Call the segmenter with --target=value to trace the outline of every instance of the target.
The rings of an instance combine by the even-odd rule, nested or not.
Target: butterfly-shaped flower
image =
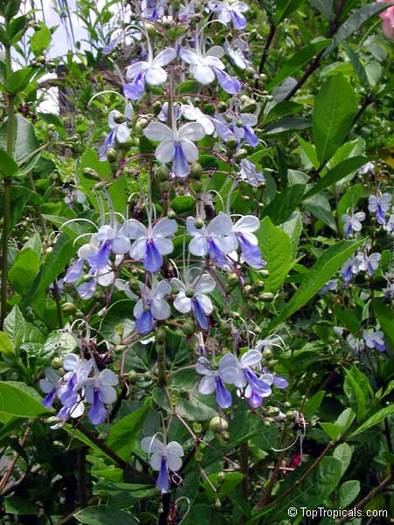
[[[358,267],[360,271],[364,271],[371,277],[376,270],[378,269],[379,263],[381,259],[381,254],[376,252],[369,255],[365,253],[359,253],[355,256],[358,262]]]
[[[226,24],[232,22],[235,29],[242,30],[246,28],[246,19],[243,13],[247,12],[249,8],[247,4],[243,2],[239,1],[231,1],[225,0],[221,1],[215,0],[210,0],[208,4],[209,9],[217,14],[220,21]]]
[[[190,285],[183,283],[180,279],[174,278],[170,282],[178,292],[174,301],[174,305],[177,310],[184,314],[191,312],[199,327],[203,330],[207,330],[209,326],[208,316],[213,312],[213,305],[211,299],[206,295],[215,289],[216,284],[213,278],[208,274],[203,274],[195,278]]]
[[[349,237],[353,235],[353,233],[357,233],[361,231],[362,227],[362,223],[366,217],[364,212],[358,212],[350,214],[342,214],[343,229],[345,237]]]
[[[212,135],[215,129],[212,121],[209,116],[204,114],[200,109],[195,107],[191,104],[182,104],[180,111],[185,119],[196,122],[202,126],[204,130],[206,135]]]
[[[340,272],[343,279],[344,279],[345,283],[349,283],[358,272],[359,274],[360,268],[360,261],[355,257],[357,256],[353,256],[346,261],[342,267]]]
[[[168,492],[170,488],[170,472],[176,472],[180,470],[182,466],[182,458],[184,455],[183,447],[177,442],[173,441],[167,444],[165,444],[154,436],[144,438],[141,442],[141,449],[150,456],[149,463],[153,470],[158,471],[159,473],[156,483],[156,485],[162,493]]]
[[[260,227],[260,222],[256,216],[248,215],[240,218],[233,226],[233,234],[240,248],[243,260],[253,268],[260,269],[266,266],[266,262],[262,258],[257,238],[254,234]]]
[[[245,69],[251,65],[250,61],[246,58],[245,53],[247,50],[247,46],[243,41],[239,39],[235,39],[230,45],[227,41],[223,46],[227,55],[228,55],[232,63],[241,70]]]
[[[85,383],[85,395],[86,401],[92,405],[88,413],[88,416],[91,422],[96,425],[103,423],[106,417],[107,413],[106,405],[112,404],[117,399],[116,391],[113,387],[118,384],[118,379],[114,372],[108,369],[103,370],[94,374],[94,377],[88,378]]]
[[[229,261],[225,255],[237,249],[237,242],[236,238],[233,234],[233,224],[229,216],[225,214],[219,214],[207,225],[197,229],[195,217],[188,217],[186,223],[187,232],[192,236],[189,246],[189,250],[191,254],[201,257],[209,256],[212,261],[218,266],[225,267],[229,266]]]
[[[189,174],[190,168],[189,163],[197,161],[199,154],[194,142],[201,140],[205,135],[205,131],[202,125],[196,122],[185,123],[178,130],[173,122],[173,129],[163,123],[157,122],[150,123],[144,131],[144,135],[149,139],[156,142],[160,142],[155,151],[155,157],[161,164],[172,163],[172,171],[175,176],[184,178]]]
[[[51,368],[46,368],[44,372],[45,374],[45,378],[41,379],[39,383],[40,388],[46,395],[42,402],[43,405],[47,408],[51,408],[56,396],[59,389],[62,384],[61,380],[55,371]]]
[[[209,395],[215,392],[217,404],[223,409],[228,408],[232,405],[232,397],[231,393],[224,385],[229,384],[234,385],[238,388],[242,388],[246,385],[244,375],[242,371],[239,367],[238,360],[233,354],[229,353],[224,355],[219,361],[217,371],[211,368],[208,360],[203,357],[199,358],[196,367],[196,372],[204,377],[201,380],[198,387],[199,392],[204,395]]]
[[[126,71],[126,78],[132,81],[124,85],[124,94],[128,99],[137,100],[142,96],[145,90],[145,84],[155,86],[163,84],[167,79],[167,73],[163,68],[175,59],[177,55],[175,48],[168,47],[160,52],[155,58],[153,55],[149,47],[148,59],[145,61],[139,61],[129,66]]]
[[[129,252],[131,257],[136,260],[142,260],[145,269],[151,272],[155,272],[159,271],[163,264],[163,256],[170,254],[173,250],[173,241],[168,238],[173,236],[177,229],[177,224],[175,220],[166,218],[161,218],[153,227],[151,224],[147,227],[138,221],[134,219],[129,220],[125,225],[125,233],[129,238],[134,240]]]
[[[375,195],[370,195],[368,200],[369,204],[368,205],[368,209],[371,213],[375,213],[376,221],[383,226],[386,222],[385,215],[389,211],[391,206],[392,196],[388,193],[383,193],[383,195],[379,192]]]
[[[265,183],[265,178],[263,174],[258,171],[254,163],[247,159],[241,159],[240,164],[239,176],[242,181],[246,182],[254,187],[259,187]]]
[[[386,350],[384,340],[384,336],[383,332],[379,330],[375,331],[371,329],[363,331],[363,337],[366,347],[372,349],[374,348],[381,352],[383,352]]]
[[[84,386],[87,379],[90,374],[93,367],[93,363],[92,359],[87,360],[79,357],[75,354],[69,354],[64,357],[63,368],[67,371],[63,378],[64,385],[58,389],[58,396],[61,402],[64,406],[69,408],[74,406],[78,400],[78,391]]]
[[[224,90],[228,93],[233,95],[239,92],[241,88],[241,84],[237,79],[233,78],[225,72],[225,66],[220,59],[224,56],[224,49],[220,46],[213,46],[205,53],[197,46],[195,50],[185,48],[181,48],[180,53],[180,58],[185,62],[190,65],[190,71],[193,77],[202,85],[207,85],[211,83],[216,79]]]
[[[146,285],[141,285],[141,297],[134,306],[133,313],[136,320],[136,327],[138,334],[145,335],[152,331],[154,326],[154,320],[164,320],[169,318],[171,314],[171,310],[169,304],[165,301],[164,297],[170,293],[171,289],[169,282],[166,280],[158,281],[154,278],[152,288],[150,288]]]
[[[123,144],[129,140],[131,131],[127,124],[132,120],[133,110],[131,104],[127,104],[123,116],[119,111],[115,110],[110,111],[108,117],[108,124],[111,131],[107,136],[103,145],[99,149],[99,156],[100,160],[106,160],[106,154],[109,148],[115,147],[116,143]]]

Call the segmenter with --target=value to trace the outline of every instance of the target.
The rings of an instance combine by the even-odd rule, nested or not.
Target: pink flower
[[[383,22],[382,29],[386,36],[390,39],[394,39],[394,6],[388,8],[382,12],[379,15]],[[393,0],[378,0],[381,1],[390,2]]]

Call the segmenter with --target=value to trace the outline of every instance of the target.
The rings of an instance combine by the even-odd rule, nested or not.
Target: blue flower
[[[196,372],[203,376],[198,387],[199,392],[204,395],[209,395],[215,392],[217,404],[223,409],[228,408],[232,405],[232,396],[230,391],[226,388],[225,384],[231,384],[241,388],[245,386],[245,379],[243,374],[238,365],[238,359],[231,353],[225,355],[220,359],[217,371],[211,368],[207,359],[203,357],[199,358],[196,367]]]
[[[180,470],[182,466],[182,457],[185,455],[182,447],[178,442],[174,441],[167,444],[163,443],[154,436],[144,438],[141,442],[141,449],[150,456],[149,463],[153,470],[158,471],[159,473],[156,483],[157,488],[163,493],[168,492],[170,488],[170,472],[176,472]]]
[[[252,267],[258,269],[264,268],[266,266],[266,262],[262,258],[257,239],[253,232],[257,231],[260,227],[260,222],[256,216],[248,215],[240,218],[233,226],[233,234],[237,241],[241,250],[243,260]]]
[[[233,2],[225,0],[221,1],[217,0],[210,0],[208,4],[209,9],[214,12],[218,14],[218,19],[222,22],[226,24],[232,22],[235,29],[238,30],[244,30],[246,27],[246,17],[242,14],[249,10],[248,4],[238,1]]]
[[[174,48],[169,47],[163,50],[154,58],[149,46],[149,53],[147,61],[139,61],[129,66],[126,71],[126,75],[127,79],[133,81],[124,85],[124,94],[128,99],[137,100],[142,96],[145,90],[145,84],[155,86],[163,84],[167,79],[167,73],[163,68],[175,59],[177,54]]]
[[[154,329],[154,320],[164,320],[169,318],[171,314],[171,310],[169,305],[163,298],[170,293],[171,289],[170,285],[167,280],[158,281],[154,279],[153,281],[152,288],[141,284],[141,297],[134,306],[133,314],[136,319],[136,331],[142,335],[146,335]]]
[[[190,168],[189,163],[194,162],[198,160],[199,154],[194,142],[202,139],[205,135],[204,129],[198,122],[191,122],[183,125],[177,130],[175,122],[172,129],[164,123],[157,122],[150,123],[144,131],[144,135],[149,139],[160,143],[155,152],[155,156],[158,161],[163,164],[172,162],[172,171],[175,176],[184,178],[189,174]]]
[[[86,401],[92,405],[88,413],[88,416],[92,424],[98,425],[104,422],[107,415],[107,410],[106,406],[111,404],[115,401],[117,397],[115,389],[113,387],[118,384],[118,378],[110,369],[105,369],[99,372],[95,372],[94,376],[86,380],[85,385],[85,395]]]
[[[129,252],[132,258],[139,261],[142,260],[145,269],[151,272],[158,272],[162,266],[164,261],[163,256],[168,255],[173,251],[173,242],[168,238],[174,235],[177,229],[177,224],[175,220],[166,218],[162,218],[153,226],[150,224],[148,228],[138,221],[133,219],[127,221],[124,232],[129,238],[134,240]]]
[[[386,349],[384,341],[384,336],[383,332],[379,330],[377,332],[371,329],[363,331],[363,337],[366,347],[372,349],[374,348],[383,353]]]
[[[376,195],[370,195],[368,201],[369,202],[368,209],[370,212],[375,213],[376,221],[383,226],[386,222],[385,215],[390,210],[392,198],[391,194],[385,193],[381,194],[379,191]]]
[[[207,225],[200,228],[196,228],[196,219],[192,217],[188,217],[186,223],[187,231],[192,237],[189,246],[189,250],[191,254],[201,257],[209,256],[213,263],[223,268],[228,267],[230,262],[226,256],[237,248],[237,242],[233,232],[233,225],[229,216],[225,214],[220,214]]]
[[[171,283],[178,292],[174,301],[174,305],[177,310],[184,314],[191,312],[199,327],[203,330],[207,330],[209,326],[208,316],[213,312],[213,305],[211,299],[206,295],[215,289],[216,284],[213,278],[208,274],[202,274],[193,280],[191,284],[187,283],[185,284],[177,278],[172,278]]]
[[[241,180],[249,184],[254,187],[258,187],[265,183],[265,179],[264,175],[260,172],[258,172],[256,166],[252,162],[247,159],[241,159],[240,164],[239,176]]]
[[[365,219],[365,212],[358,212],[356,213],[352,213],[351,215],[347,214],[342,215],[343,229],[345,237],[350,237],[355,233],[359,233],[362,228],[362,223]]]
[[[213,46],[205,53],[197,45],[195,50],[185,48],[181,48],[180,52],[180,56],[183,61],[190,65],[190,71],[193,77],[202,85],[209,85],[216,79],[224,90],[228,93],[233,95],[239,92],[241,88],[240,82],[236,79],[232,77],[225,72],[225,66],[220,59],[224,56],[224,51],[222,47],[218,46]]]

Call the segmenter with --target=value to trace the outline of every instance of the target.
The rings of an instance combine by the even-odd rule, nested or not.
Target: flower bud
[[[56,369],[58,369],[62,367],[63,363],[63,359],[59,357],[54,357],[51,362],[51,366]]]
[[[106,153],[107,160],[112,163],[113,161],[114,163],[117,159],[117,153],[116,149],[112,148],[109,148]]]
[[[215,433],[222,433],[228,430],[228,423],[226,419],[217,415],[210,420],[209,425],[210,430],[214,432]]]
[[[263,301],[264,302],[271,302],[274,298],[274,294],[269,292],[264,292],[266,293],[263,293],[258,296],[259,300]]]
[[[194,162],[191,166],[190,172],[190,176],[193,178],[199,178],[203,174],[203,170],[201,164],[197,162]]]
[[[62,310],[65,312],[70,312],[68,313],[75,312],[77,308],[73,303],[71,303],[67,302],[69,303],[64,303],[62,306]]]

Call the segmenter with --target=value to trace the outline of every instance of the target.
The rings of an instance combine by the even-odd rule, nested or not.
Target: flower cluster
[[[46,395],[42,404],[47,408],[51,407],[57,398],[63,406],[56,415],[61,425],[69,418],[77,418],[83,415],[85,408],[85,403],[89,404],[88,417],[91,422],[96,425],[103,423],[107,416],[108,408],[117,398],[115,387],[118,383],[118,379],[115,373],[108,369],[99,370],[93,357],[88,360],[73,354],[69,354],[64,357],[63,367],[66,373],[60,378],[52,368],[45,369],[45,378],[40,381],[40,388]]]
[[[256,408],[260,406],[265,398],[271,395],[272,391],[272,385],[278,388],[282,389],[288,386],[287,380],[280,376],[269,373],[265,368],[261,368],[262,355],[260,351],[256,349],[252,349],[243,354],[239,359],[232,353],[225,354],[219,361],[216,369],[212,368],[207,358],[200,357],[196,365],[196,372],[203,376],[198,387],[199,392],[204,395],[209,395],[215,393],[217,403],[220,408],[224,409],[229,408],[232,404],[232,396],[226,385],[233,385],[238,389],[241,396],[247,399],[252,408]]]

